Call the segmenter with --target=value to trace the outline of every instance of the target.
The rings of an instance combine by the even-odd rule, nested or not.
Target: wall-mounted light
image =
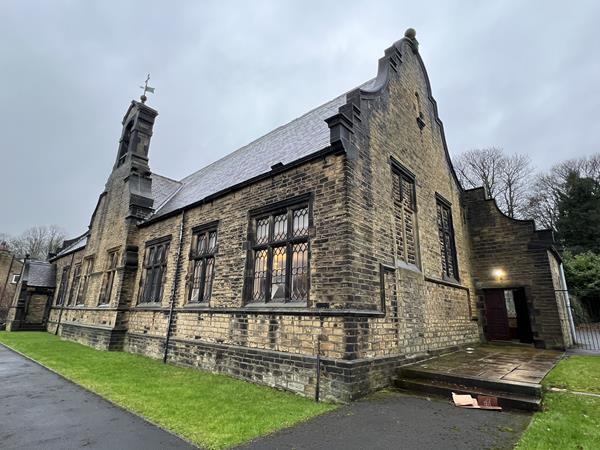
[[[495,277],[496,281],[504,281],[505,277],[506,277],[506,273],[503,269],[499,268],[497,268],[492,271],[493,276]]]

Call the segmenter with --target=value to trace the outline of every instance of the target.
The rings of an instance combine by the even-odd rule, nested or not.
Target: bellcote
[[[116,160],[113,169],[114,170],[124,165],[128,165],[134,170],[138,170],[143,173],[146,169],[149,173],[148,162],[148,156],[150,141],[153,131],[153,127],[155,119],[158,114],[157,111],[138,101],[132,101],[122,121],[123,127]]]
[[[122,121],[123,128],[116,159],[107,187],[115,186],[114,181],[121,178],[125,183],[124,187],[128,193],[129,199],[127,217],[136,220],[143,220],[153,213],[152,180],[148,157],[150,142],[153,132],[153,125],[158,112],[142,103],[137,101],[132,101]]]

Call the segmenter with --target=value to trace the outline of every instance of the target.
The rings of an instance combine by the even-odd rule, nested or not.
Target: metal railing
[[[574,328],[574,341],[576,347],[587,350],[600,350],[600,302],[571,302],[571,311]]]

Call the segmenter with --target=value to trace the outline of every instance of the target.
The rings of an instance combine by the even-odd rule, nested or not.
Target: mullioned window
[[[248,296],[248,303],[288,303],[307,302],[309,290],[309,207],[308,202],[275,209],[267,213],[255,216],[251,220],[251,246],[249,269],[250,270]]]

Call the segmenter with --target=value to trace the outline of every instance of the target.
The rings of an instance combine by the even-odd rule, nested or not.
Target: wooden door
[[[489,290],[485,291],[485,300],[486,330],[486,336],[488,340],[510,340],[510,333],[504,294],[504,290],[498,289],[496,290]]]

